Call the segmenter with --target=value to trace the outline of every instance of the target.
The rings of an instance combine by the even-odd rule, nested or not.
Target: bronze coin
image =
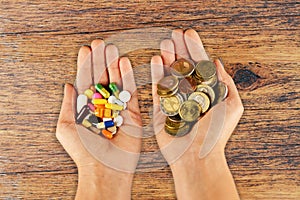
[[[194,91],[196,87],[196,82],[195,84],[191,78],[189,79],[183,78],[185,79],[183,79],[179,82],[179,86],[178,87],[180,92],[185,94],[189,94],[193,92],[194,92]]]
[[[176,77],[172,76],[166,76],[159,81],[157,85],[157,94],[161,96],[171,95],[173,93],[177,90],[179,81],[178,80]]]
[[[193,61],[182,58],[181,58],[171,64],[170,69],[172,75],[177,77],[182,78],[188,76],[190,76],[193,72],[195,67]]]

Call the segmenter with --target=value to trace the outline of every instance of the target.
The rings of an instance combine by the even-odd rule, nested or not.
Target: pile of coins
[[[115,83],[110,83],[107,89],[102,84],[96,84],[95,86],[91,86],[89,89],[85,90],[83,94],[78,95],[77,100],[77,108],[76,123],[81,124],[93,132],[103,136],[108,139],[112,139],[117,132],[117,128],[123,124],[123,118],[120,114],[121,111],[126,109],[127,105],[126,103],[131,99],[131,95],[127,90],[120,91]]]
[[[195,64],[193,61],[181,58],[174,62],[170,67],[170,75],[163,78],[158,82],[157,89],[157,93],[160,97],[160,106],[161,110],[167,117],[165,123],[165,131],[169,134],[177,137],[186,135],[197,121],[199,119],[214,105],[222,101],[226,98],[228,91],[227,86],[223,83],[218,81],[216,73],[216,68],[214,63],[210,61],[201,61]]]

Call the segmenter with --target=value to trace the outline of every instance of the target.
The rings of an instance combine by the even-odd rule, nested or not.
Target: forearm
[[[216,153],[215,155],[213,154],[208,155],[207,157],[201,160],[196,161],[190,161],[193,163],[185,162],[191,164],[191,166],[188,166],[183,170],[177,167],[176,164],[172,168],[175,184],[177,196],[179,200],[183,199],[212,200],[238,200],[239,198],[235,184],[232,176],[227,164],[225,157],[223,153]],[[192,166],[196,166],[197,166],[197,169],[191,169]],[[197,165],[193,162],[197,162]]]
[[[131,188],[132,184],[133,174],[129,174],[115,171],[111,169],[106,169],[105,172],[101,171],[93,170],[79,170],[78,179],[78,186],[76,196],[76,200],[87,199],[107,200],[106,199],[112,200],[116,199],[117,200],[121,199],[122,200],[131,199]]]

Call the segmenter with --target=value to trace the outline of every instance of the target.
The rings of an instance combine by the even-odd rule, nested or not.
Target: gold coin
[[[195,101],[193,100],[190,100],[183,102],[180,107],[179,112],[180,117],[185,121],[190,122],[196,121],[200,115],[201,113],[201,108],[199,104]]]
[[[171,129],[177,129],[182,127],[186,124],[183,120],[177,121],[172,120],[174,119],[170,119],[170,117],[167,117],[165,123],[165,125],[169,127]]]
[[[202,61],[200,61],[196,66],[195,70],[198,76],[199,76],[205,81],[210,79],[214,76],[216,75],[216,68],[214,63],[210,61],[204,60]]]
[[[217,99],[216,97],[216,102],[215,104],[222,102],[227,96],[228,94],[228,88],[226,84],[222,82],[218,82],[218,84],[216,88],[216,93]]]
[[[176,94],[176,95],[168,97],[161,97],[160,100],[160,105],[162,112],[169,116],[173,116],[178,114],[181,103],[182,105],[183,100],[182,96],[180,94]]]
[[[169,96],[175,93],[177,93],[176,92],[178,88],[178,84],[179,82],[177,78],[173,76],[166,76],[159,81],[157,85],[157,94],[161,96]]]
[[[170,134],[171,135],[176,137],[180,137],[186,135],[190,130],[192,126],[192,124],[188,123],[186,123],[183,127],[176,129],[171,129],[166,125],[165,124],[165,129],[166,133]]]
[[[215,93],[212,87],[208,86],[209,85],[199,84],[201,85],[197,85],[196,88],[196,92],[203,92],[209,96],[211,104],[212,103],[213,103],[215,99]]]
[[[215,86],[217,83],[218,82],[217,75],[214,75],[213,77],[207,80],[202,82],[202,84],[209,85],[211,87],[215,87]]]
[[[170,69],[172,75],[178,77],[178,78],[182,78],[188,76],[190,76],[194,71],[195,66],[194,65],[193,61],[182,58],[181,58],[171,64]]]
[[[204,93],[202,92],[196,92],[192,93],[189,97],[188,100],[193,100],[195,101],[200,105],[202,109],[202,113],[204,113],[209,109],[210,103],[209,97]]]

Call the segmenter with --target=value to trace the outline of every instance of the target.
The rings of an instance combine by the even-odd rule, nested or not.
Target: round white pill
[[[118,115],[115,119],[114,117],[114,121],[117,127],[120,127],[123,123],[123,117],[119,115],[119,117]]]
[[[121,92],[120,91],[119,98],[122,102],[128,102],[130,100],[131,96],[131,95],[128,91],[125,90]]]
[[[112,95],[112,97],[111,95],[108,99],[108,103],[110,103],[114,104],[117,99],[116,97]]]
[[[77,113],[79,113],[82,108],[86,105],[87,105],[88,99],[89,98],[85,95],[83,94],[80,94],[77,98]]]

